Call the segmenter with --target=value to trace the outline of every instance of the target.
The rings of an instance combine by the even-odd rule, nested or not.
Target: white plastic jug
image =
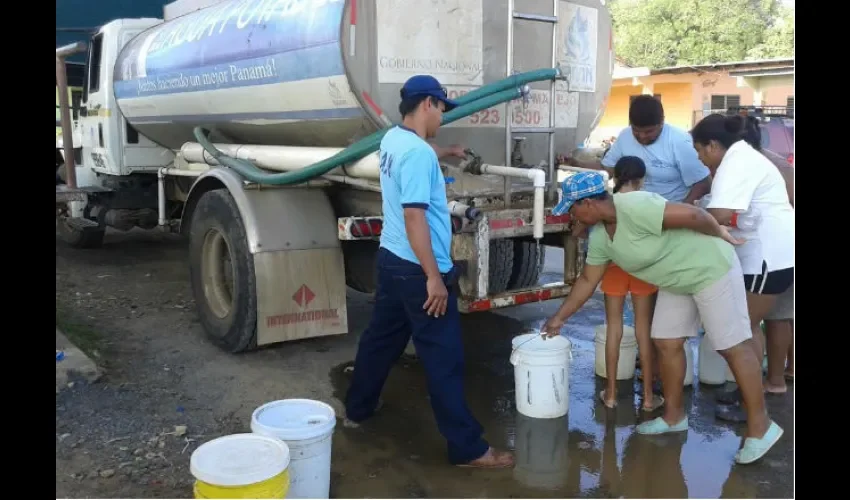
[[[694,375],[694,346],[688,337],[685,342],[684,347],[686,358],[686,369],[684,381],[684,385],[685,387],[693,385]]]
[[[638,346],[635,334],[634,328],[626,325],[623,326],[623,336],[621,340],[619,351],[619,356],[616,375],[616,380],[624,380],[633,378],[635,373],[635,368],[638,351]],[[606,359],[605,354],[607,339],[607,324],[600,324],[595,329],[595,371],[596,375],[603,378],[607,378],[606,369]]]
[[[713,347],[708,339],[703,335],[700,340],[699,351],[699,359],[698,366],[699,380],[702,384],[713,385],[723,385],[726,381],[726,376],[727,364],[725,360]]]
[[[529,333],[515,337],[512,341],[513,351],[509,362],[514,366],[516,407],[521,414],[534,418],[556,418],[567,414],[569,401],[569,369],[571,358],[571,342],[565,337],[559,336],[545,340],[539,333]]]

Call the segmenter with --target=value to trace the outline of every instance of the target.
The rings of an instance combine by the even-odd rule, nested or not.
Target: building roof
[[[759,60],[726,62],[697,65],[684,65],[653,69],[651,70],[651,74],[671,74],[696,72],[698,73],[715,70],[721,70],[733,72],[738,71],[755,71],[780,70],[793,73],[794,67],[794,58],[776,58]]]
[[[767,76],[794,75],[794,58],[777,58],[760,60],[726,62],[697,65],[683,65],[653,69],[646,67],[632,67],[627,65],[620,60],[616,60],[612,79],[638,78],[654,75],[692,73],[700,73],[720,70],[729,72],[730,76]]]

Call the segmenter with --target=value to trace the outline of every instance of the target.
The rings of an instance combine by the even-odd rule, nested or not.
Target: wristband
[[[737,228],[738,217],[738,213],[736,212],[734,212],[730,220],[730,226],[733,227]]]

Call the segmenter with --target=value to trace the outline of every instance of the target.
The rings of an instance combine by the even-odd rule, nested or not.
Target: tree
[[[779,0],[614,0],[608,3],[614,21],[616,52],[619,58],[631,65],[657,68],[670,66],[744,60],[750,58],[793,56],[793,9],[784,9]]]

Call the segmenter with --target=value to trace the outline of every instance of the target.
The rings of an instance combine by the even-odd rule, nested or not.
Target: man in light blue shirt
[[[438,81],[431,76],[419,75],[410,78],[402,88],[399,110],[404,122],[386,133],[380,145],[380,175],[384,220],[377,259],[378,272],[375,305],[370,324],[360,337],[351,385],[346,396],[346,426],[356,425],[372,416],[379,405],[379,396],[391,368],[397,361],[411,337],[426,373],[430,399],[439,430],[447,442],[450,462],[457,465],[484,468],[511,467],[514,462],[512,453],[493,449],[482,437],[483,430],[466,405],[463,382],[464,360],[456,289],[458,273],[451,259],[452,225],[447,203],[445,181],[438,161],[437,148],[425,141],[434,137],[441,124],[443,112],[456,107]]]
[[[711,183],[710,172],[700,161],[694,148],[690,135],[685,131],[664,123],[664,113],[661,101],[653,96],[647,95],[636,96],[630,106],[629,113],[630,126],[622,131],[610,149],[600,162],[579,161],[572,158],[564,159],[567,164],[580,167],[608,171],[609,175],[613,175],[613,168],[618,160],[625,156],[635,156],[641,158],[646,166],[645,191],[657,193],[669,201],[674,202],[692,203],[701,198],[710,191]]]

